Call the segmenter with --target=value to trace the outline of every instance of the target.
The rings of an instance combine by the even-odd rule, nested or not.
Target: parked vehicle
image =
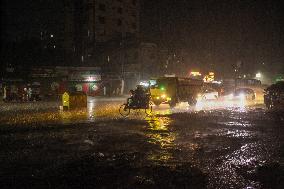
[[[264,98],[264,102],[267,108],[272,109],[270,108],[279,107],[284,107],[284,82],[279,82],[270,86],[266,89],[265,88]]]
[[[159,105],[162,103],[167,103],[172,107],[174,107],[177,103],[182,102],[188,102],[190,106],[191,105],[195,105],[197,101],[198,94],[201,92],[201,88],[203,85],[203,81],[201,80],[193,79],[189,78],[167,77],[161,77],[159,78],[150,80],[151,85],[150,89],[151,97],[152,100],[155,105]]]

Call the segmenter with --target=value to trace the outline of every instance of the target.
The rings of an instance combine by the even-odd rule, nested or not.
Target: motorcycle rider
[[[137,105],[140,106],[144,104],[145,100],[145,92],[141,85],[137,85],[135,92],[134,98]]]
[[[133,107],[131,106],[136,106],[140,107],[144,105],[146,102],[146,94],[143,88],[141,87],[143,86],[138,85],[135,90],[131,90],[129,91],[130,95],[130,96],[127,100],[127,102],[128,106]]]
[[[127,98],[127,105],[129,106],[133,106],[134,102],[135,91],[131,89],[129,92],[130,96],[131,97]]]

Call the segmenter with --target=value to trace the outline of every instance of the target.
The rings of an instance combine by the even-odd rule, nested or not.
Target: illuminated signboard
[[[215,78],[215,76],[214,72],[209,72],[207,76],[206,74],[203,80],[205,82],[213,82]]]
[[[99,74],[87,74],[83,72],[73,72],[73,73],[69,75],[69,80],[74,81],[89,81],[87,82],[100,81],[101,79],[101,75]]]

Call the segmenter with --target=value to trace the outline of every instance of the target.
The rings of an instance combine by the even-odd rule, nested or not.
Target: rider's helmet
[[[131,89],[129,92],[130,95],[134,95],[135,91]]]
[[[136,88],[136,90],[135,91],[139,93],[143,93],[144,91],[143,87],[141,85],[137,85]]]
[[[137,84],[136,89],[143,89],[142,85],[138,85]]]

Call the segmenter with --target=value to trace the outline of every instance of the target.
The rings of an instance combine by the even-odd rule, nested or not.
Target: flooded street
[[[172,109],[166,104],[153,108],[153,116],[148,116],[142,111],[131,112],[129,117],[125,118],[119,114],[118,109],[124,98],[89,98],[87,109],[63,112],[59,108],[60,102],[47,102],[15,104],[1,104],[0,151],[0,182],[4,188],[76,188],[80,187],[89,188],[266,188],[283,188],[283,170],[284,144],[283,140],[284,116],[283,112],[268,112],[260,102],[241,103],[237,102],[227,102],[223,100],[207,102],[198,102],[195,108],[190,107],[186,104],[180,104]]]

